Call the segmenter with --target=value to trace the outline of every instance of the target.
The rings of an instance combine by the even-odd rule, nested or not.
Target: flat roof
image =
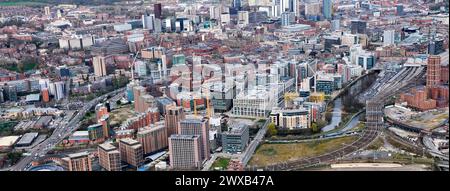
[[[130,138],[126,138],[124,139],[120,139],[120,143],[121,141],[123,143],[131,146],[135,144],[139,144],[140,143],[136,140]]]
[[[8,147],[13,145],[20,137],[21,136],[6,136],[4,137],[0,137],[0,147]]]
[[[31,144],[36,137],[37,137],[39,133],[35,132],[31,132],[33,133],[27,133],[23,135],[17,144]]]
[[[89,135],[88,131],[77,131],[73,133],[72,136],[89,136]]]
[[[113,145],[109,143],[102,143],[104,144],[100,144],[99,147],[101,147],[103,150],[108,151],[113,151],[118,149]]]
[[[72,159],[75,158],[85,157],[89,155],[90,154],[86,151],[82,152],[69,154],[67,156]]]
[[[40,99],[40,94],[30,94],[26,96],[26,102],[28,102],[39,101]]]

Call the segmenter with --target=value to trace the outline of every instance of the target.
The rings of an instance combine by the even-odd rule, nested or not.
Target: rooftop
[[[28,133],[24,134],[21,138],[21,139],[16,143],[20,145],[25,144],[29,144],[37,137],[39,133],[35,132],[31,133]]]
[[[4,137],[0,137],[0,147],[7,147],[11,146],[18,140],[20,136],[6,136]]]

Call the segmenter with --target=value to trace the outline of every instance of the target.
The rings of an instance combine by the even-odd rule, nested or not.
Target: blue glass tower
[[[332,19],[332,0],[323,0],[323,12],[322,10],[324,18],[328,20]]]

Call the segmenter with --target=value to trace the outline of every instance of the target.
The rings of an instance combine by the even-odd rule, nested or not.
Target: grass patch
[[[275,163],[283,162],[302,158],[311,157],[323,154],[342,147],[346,144],[349,144],[357,139],[357,137],[350,136],[352,137],[344,137],[332,139],[323,140],[319,140],[302,143],[274,144],[264,144],[259,147],[251,159],[249,163],[250,166],[266,166]]]
[[[383,146],[384,144],[384,142],[381,137],[377,137],[376,140],[375,140],[366,148],[369,150],[377,150]]]
[[[220,168],[221,169],[227,169],[228,165],[230,161],[230,158],[224,158],[220,157],[216,159],[212,165],[211,168],[212,169]]]

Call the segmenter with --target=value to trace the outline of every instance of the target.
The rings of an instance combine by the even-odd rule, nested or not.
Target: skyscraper
[[[108,171],[120,171],[121,169],[121,162],[120,153],[117,148],[109,143],[99,144],[98,149],[99,165]]]
[[[166,109],[165,120],[165,124],[167,131],[167,136],[169,137],[173,134],[179,134],[178,129],[178,124],[180,121],[185,119],[185,115],[182,107],[176,106],[170,106]]]
[[[323,4],[322,7],[323,11],[322,11],[324,18],[328,20],[332,19],[332,0],[323,0]]]
[[[206,118],[191,118],[189,119],[185,119],[180,121],[178,126],[178,130],[179,134],[184,135],[198,135],[200,139],[201,151],[201,155],[202,161],[210,158],[210,154],[209,135],[209,120]]]
[[[197,135],[179,135],[175,134],[170,136],[168,140],[169,144],[169,152],[171,167],[175,169],[200,169],[202,164],[201,149],[202,151],[200,137]]]
[[[162,19],[162,7],[161,3],[158,3],[154,4],[154,12],[155,18],[160,19]]]
[[[290,12],[286,11],[281,14],[281,22],[282,26],[288,26],[294,23],[295,23],[295,14],[292,12]]]
[[[106,61],[105,57],[101,56],[95,56],[93,59],[94,74],[97,76],[105,76],[107,75],[106,68]]]
[[[441,66],[440,64],[441,60],[440,56],[436,55],[429,55],[428,57],[428,61],[427,66],[426,85],[427,87],[431,87],[438,86],[440,83],[441,73]]]

